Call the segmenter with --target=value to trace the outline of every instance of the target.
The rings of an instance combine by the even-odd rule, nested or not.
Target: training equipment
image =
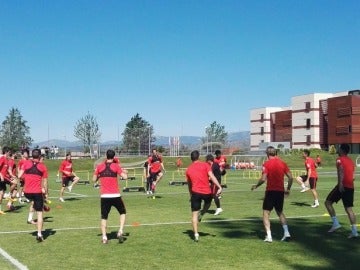
[[[126,168],[126,169],[128,172],[128,178],[122,181],[125,181],[125,186],[123,189],[124,192],[136,191],[140,192],[144,192],[145,190],[144,184],[146,180],[144,177],[143,170],[145,169],[142,167],[135,167],[131,168]],[[136,186],[136,184],[130,184],[130,182],[135,182],[137,181],[138,182]],[[138,180],[136,179],[140,179],[140,181]]]
[[[46,205],[44,205],[43,209],[45,212],[49,212],[50,211],[50,207]]]

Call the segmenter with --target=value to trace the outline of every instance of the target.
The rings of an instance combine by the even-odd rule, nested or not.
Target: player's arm
[[[266,182],[266,180],[267,174],[265,173],[263,173],[260,179],[259,179],[257,184],[252,185],[251,190],[253,190],[257,188]]]
[[[343,181],[344,177],[344,170],[342,165],[340,164],[338,164],[337,168],[338,184],[339,191],[342,192],[344,191]]]
[[[293,183],[293,177],[290,171],[289,171],[285,173],[288,179],[287,191],[286,189],[285,194],[289,194]]]

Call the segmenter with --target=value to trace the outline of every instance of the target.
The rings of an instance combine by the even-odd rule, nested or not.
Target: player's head
[[[220,150],[216,150],[215,153],[215,154],[217,157],[221,155],[221,151]]]
[[[108,149],[106,153],[106,158],[109,159],[114,159],[115,155],[115,151],[111,149]]]
[[[71,158],[71,153],[69,151],[66,155],[66,159],[70,160]]]
[[[195,151],[192,151],[190,156],[192,161],[195,161],[199,159],[200,154],[198,150],[193,150]]]
[[[272,156],[276,156],[277,152],[276,154],[276,149],[272,146],[268,146],[266,149],[266,153],[268,157]]]
[[[303,153],[306,157],[309,157],[310,155],[310,150],[306,149],[305,150],[304,148]]]
[[[27,148],[25,148],[21,150],[21,154],[26,157],[30,156],[29,155],[29,149]]]
[[[2,149],[2,153],[5,154],[9,153],[10,151],[11,153],[11,149],[7,146],[4,146]]]
[[[40,159],[41,153],[40,149],[36,149],[38,148],[32,150],[32,158],[35,159]]]
[[[207,162],[212,161],[213,163],[214,159],[214,158],[212,154],[208,154],[206,157],[206,160]]]
[[[342,155],[340,154],[346,155],[350,152],[350,148],[349,144],[341,144],[339,148],[339,155]]]

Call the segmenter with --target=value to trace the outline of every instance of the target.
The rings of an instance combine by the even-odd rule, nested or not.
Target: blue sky
[[[360,1],[303,0],[263,1],[228,0],[214,1],[178,0],[112,1],[33,1],[1,0],[0,5],[0,86],[2,109],[0,113],[0,121],[4,120],[12,107],[18,108],[31,129],[31,136],[37,142],[49,139],[60,139],[75,140],[73,134],[75,123],[89,112],[96,117],[102,134],[101,141],[116,140],[127,122],[137,113],[154,127],[155,134],[166,136],[188,135],[205,136],[205,126],[215,121],[225,126],[226,131],[231,132],[250,130],[249,111],[254,108],[269,106],[288,106],[292,96],[320,92],[337,92],[360,88]]]

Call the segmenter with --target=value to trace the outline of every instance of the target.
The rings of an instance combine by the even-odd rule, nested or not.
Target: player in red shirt
[[[307,174],[306,175],[298,176],[296,180],[300,186],[301,184],[302,190],[299,192],[305,192],[309,190],[309,188],[305,185],[308,184],[309,186],[314,198],[314,204],[310,206],[314,208],[315,208],[319,206],[319,202],[318,195],[316,188],[317,184],[318,176],[316,169],[316,164],[314,160],[310,157],[310,152],[308,149],[304,149],[306,150],[303,150],[303,157],[305,161],[306,162],[304,162]]]
[[[93,180],[95,184],[98,180],[100,183],[101,211],[101,221],[102,243],[106,244],[108,241],[106,230],[107,226],[107,221],[112,205],[116,208],[120,215],[120,227],[117,236],[119,240],[119,243],[123,243],[124,239],[123,229],[124,227],[126,215],[126,209],[120,193],[120,188],[118,180],[118,176],[121,176],[122,179],[127,179],[127,171],[121,168],[118,162],[114,162],[115,151],[109,149],[106,153],[106,161],[97,165],[93,175]]]
[[[265,196],[263,203],[263,222],[266,232],[265,242],[272,242],[272,237],[270,225],[270,213],[274,207],[277,214],[282,225],[284,231],[284,235],[281,241],[285,241],[289,240],[291,236],[289,232],[286,218],[283,212],[284,196],[289,194],[293,182],[293,178],[291,173],[286,163],[276,156],[276,149],[270,145],[266,150],[268,160],[263,164],[262,175],[257,184],[254,184],[251,189],[252,191],[267,181]],[[284,185],[284,178],[285,174],[287,176],[288,180],[287,190],[285,192]]]
[[[5,195],[6,190],[6,186],[8,182],[6,179],[7,172],[8,168],[8,158],[9,158],[11,154],[11,150],[9,147],[5,146],[2,149],[3,156],[0,156],[0,214],[5,214],[4,210],[3,212],[2,209],[2,201]]]
[[[29,149],[25,148],[26,149],[22,149],[21,154],[22,154],[22,158],[19,160],[17,168],[18,170],[17,174],[19,174],[20,170],[20,169],[25,162],[25,161],[29,159]],[[23,194],[24,180],[24,176],[21,178],[20,178],[18,194],[19,198],[19,203],[22,204],[24,203],[23,198]],[[25,201],[28,202],[30,201],[25,197]]]
[[[20,169],[19,174],[19,178],[24,178],[24,192],[26,197],[31,201],[30,208],[28,216],[28,224],[37,224],[37,241],[40,242],[45,241],[42,233],[43,225],[43,218],[44,198],[48,198],[48,171],[44,163],[40,163],[40,157],[41,153],[40,149],[33,149],[32,152],[32,160],[25,161]],[[37,214],[37,222],[33,221],[33,216],[35,210]]]
[[[60,195],[59,200],[64,203],[63,195],[66,187],[68,188],[69,192],[71,192],[73,187],[80,179],[73,171],[72,161],[70,153],[67,153],[66,156],[65,160],[62,161],[59,168],[59,172],[62,173],[62,185],[60,191]]]
[[[162,156],[158,153],[156,149],[152,149],[152,154],[148,159],[148,168],[150,177],[149,178],[150,183],[152,188],[151,193],[154,193],[156,185],[159,183],[165,172],[165,169],[163,163]],[[156,196],[152,197],[155,198],[155,197]]]
[[[215,153],[215,155],[214,162],[218,163],[220,167],[221,174],[224,175],[226,174],[226,170],[227,160],[225,156],[223,155],[222,154],[220,150],[216,150]]]
[[[186,175],[190,196],[192,215],[192,224],[194,235],[194,240],[197,242],[199,239],[198,227],[198,223],[210,207],[213,196],[209,181],[210,180],[218,189],[216,195],[222,194],[222,188],[220,184],[217,180],[212,171],[210,164],[205,162],[199,161],[199,151],[195,150],[191,152],[191,156],[192,164],[188,167],[186,171]],[[204,203],[202,210],[200,212],[202,200]]]
[[[336,161],[337,175],[337,179],[338,183],[328,195],[325,202],[325,205],[333,223],[329,231],[330,233],[335,231],[341,227],[341,226],[337,218],[333,203],[337,203],[341,199],[346,212],[348,216],[349,220],[351,224],[351,233],[348,238],[357,238],[358,234],[356,220],[356,216],[352,209],[353,205],[354,197],[355,165],[352,159],[348,155],[351,147],[347,144],[341,144],[338,151],[339,156]]]
[[[2,172],[4,176],[6,184],[10,186],[10,190],[8,199],[7,208],[11,211],[15,209],[14,204],[12,203],[16,201],[17,187],[16,167],[15,160],[15,156],[11,151],[7,159],[7,169]],[[3,167],[6,168],[6,166]]]

